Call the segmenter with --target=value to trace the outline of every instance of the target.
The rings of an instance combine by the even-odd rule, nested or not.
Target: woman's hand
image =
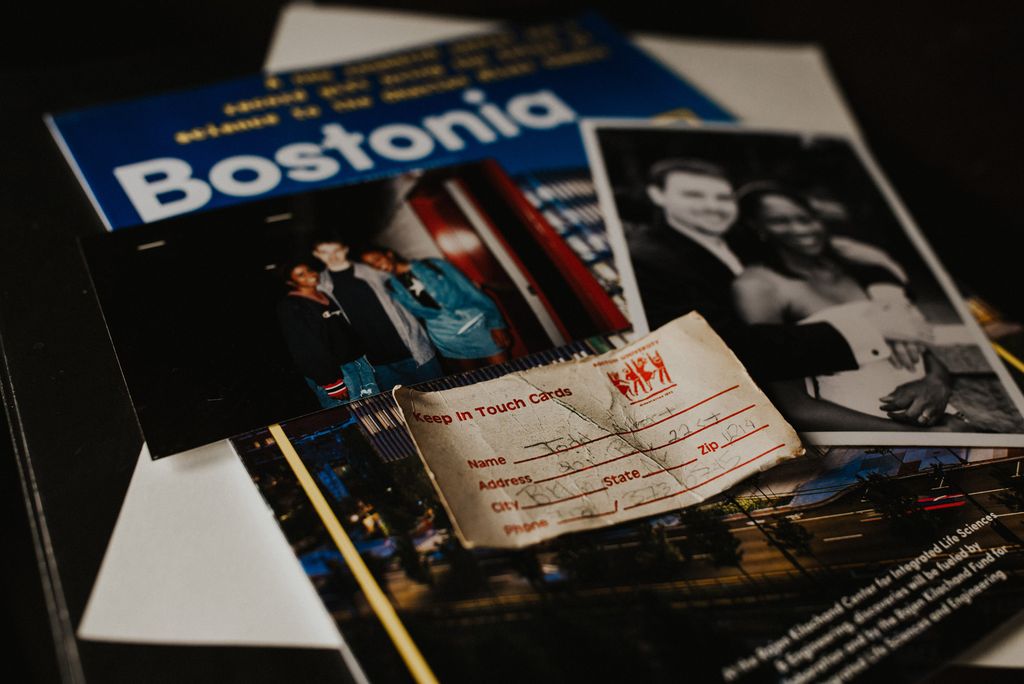
[[[943,418],[951,393],[951,380],[948,370],[931,354],[924,354],[928,374],[924,378],[901,385],[888,395],[880,398],[881,410],[886,411],[890,418],[897,421],[925,426],[932,426]]]

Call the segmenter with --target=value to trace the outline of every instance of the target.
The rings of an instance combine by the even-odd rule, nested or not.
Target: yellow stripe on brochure
[[[419,684],[437,684],[437,679],[402,623],[389,600],[375,580],[355,547],[279,424],[273,424],[269,429],[285,458],[351,571],[368,601],[406,664],[414,680]]]
[[[1024,374],[1024,361],[1018,358],[1002,346],[994,341],[990,343],[1000,357],[1006,362]]]

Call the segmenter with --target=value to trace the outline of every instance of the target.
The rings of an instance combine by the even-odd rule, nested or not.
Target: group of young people
[[[651,329],[693,310],[699,311],[729,344],[800,430],[900,430],[908,424],[931,429],[966,430],[965,416],[949,405],[952,383],[950,373],[929,349],[933,330],[908,295],[907,273],[883,249],[853,238],[831,234],[811,198],[775,182],[757,181],[737,186],[722,167],[698,158],[669,158],[650,167],[645,191],[656,212],[652,222],[627,226],[626,235],[638,288]],[[289,291],[279,304],[278,315],[292,358],[323,406],[508,360],[512,341],[510,330],[494,300],[444,259],[407,260],[390,248],[371,245],[352,255],[349,244],[332,238],[312,244],[312,260],[290,263],[283,272]]]
[[[411,385],[451,373],[507,361],[514,340],[499,308],[489,296],[446,260],[434,258],[407,260],[390,247],[367,246],[354,255],[350,245],[334,238],[317,241],[311,247],[312,258],[288,263],[281,271],[289,292],[278,303],[278,319],[294,362],[323,407],[388,390],[397,385]]]
[[[794,424],[801,430],[900,430],[908,424],[935,429],[964,429],[964,418],[949,405],[952,378],[929,348],[933,330],[908,296],[906,272],[882,249],[852,238],[832,234],[810,197],[766,179],[737,186],[723,167],[697,158],[670,158],[650,166],[645,193],[655,210],[653,222],[627,226],[627,240],[644,308],[652,329],[694,309],[701,313],[741,358],[755,377],[769,385],[771,395]]]

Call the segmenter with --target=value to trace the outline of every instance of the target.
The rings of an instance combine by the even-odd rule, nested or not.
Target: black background
[[[203,83],[259,70],[282,2],[169,0],[122,1],[59,5],[29,1],[6,7],[0,32],[0,64],[3,237],[0,249],[0,329],[8,365],[4,370],[5,409],[14,440],[0,442],[4,501],[3,596],[14,637],[4,644],[6,673],[26,669],[29,680],[53,680],[62,669],[55,651],[14,454],[32,456],[53,544],[66,552],[59,569],[70,621],[77,625],[138,452],[140,437],[74,238],[100,231],[99,222],[41,123],[41,113]],[[623,28],[692,36],[819,42],[823,48],[876,157],[951,273],[1016,318],[1024,318],[1014,274],[1020,259],[1012,244],[1024,226],[1021,204],[1024,105],[1017,95],[1024,64],[1024,6],[1011,2],[940,3],[932,1],[830,3],[810,1],[673,3],[653,2],[542,2],[538,0],[451,1],[433,2],[352,3],[513,19],[544,17],[595,6]],[[86,670],[97,680],[132,680],[144,673],[169,680],[194,675],[228,678],[239,663],[254,660],[247,649],[186,649],[78,644]],[[333,671],[333,660],[302,660],[307,679]],[[270,664],[295,665],[290,653],[266,651],[262,676],[271,677]]]
[[[315,239],[340,239],[355,249],[386,225],[398,203],[396,184],[387,180],[258,201],[183,216],[83,240],[82,247],[121,367],[152,457],[159,458],[224,439],[287,418],[320,410],[320,405],[293,363],[275,309],[287,291],[281,272],[290,261],[301,260],[317,266],[311,247]],[[140,251],[136,247],[159,240],[167,244]],[[266,217],[290,216],[267,224]]]

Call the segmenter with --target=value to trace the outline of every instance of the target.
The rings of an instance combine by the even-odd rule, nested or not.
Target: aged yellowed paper
[[[436,392],[399,388],[394,392],[421,456],[464,545],[515,549],[569,532],[595,528],[670,511],[705,500],[751,474],[803,453],[799,437],[755,384],[732,353],[698,313],[688,314],[621,349],[577,361],[532,369],[465,387]]]

